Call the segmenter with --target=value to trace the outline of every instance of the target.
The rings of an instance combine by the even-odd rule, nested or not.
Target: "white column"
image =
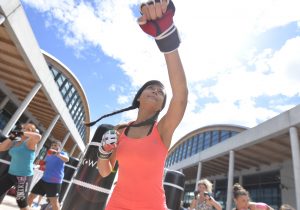
[[[54,127],[56,123],[60,117],[60,115],[56,115],[54,119],[52,121],[48,128],[43,134],[42,139],[41,139],[39,144],[38,145],[36,152],[36,156],[40,154],[39,153],[46,141]]]
[[[75,150],[77,146],[77,144],[75,143],[69,155],[71,157],[75,151]]]
[[[202,163],[203,162],[200,162],[198,163],[197,174],[195,186],[195,190],[198,190],[198,181],[199,181],[201,177]]]
[[[300,155],[299,140],[297,130],[295,127],[291,127],[289,130],[290,134],[290,138],[292,154],[293,167],[294,173],[295,191],[296,205],[296,209],[300,209]]]
[[[8,135],[11,130],[28,106],[29,104],[32,100],[36,94],[42,86],[42,84],[38,82],[33,88],[15,112],[3,130],[3,134],[6,135]]]
[[[1,101],[0,106],[0,113],[1,111],[5,106],[8,102],[9,100],[8,96],[4,96],[6,97]]]
[[[233,187],[234,171],[234,151],[231,150],[229,154],[229,160],[228,177],[228,181],[227,194],[226,209],[229,210],[231,209],[232,205],[232,191]]]
[[[243,179],[242,175],[239,175],[239,183],[242,187],[243,185]]]
[[[5,21],[5,17],[1,14],[0,15],[0,24],[1,26],[4,22]]]
[[[62,142],[61,147],[62,149],[64,147],[70,135],[70,132],[68,132],[65,136]]]

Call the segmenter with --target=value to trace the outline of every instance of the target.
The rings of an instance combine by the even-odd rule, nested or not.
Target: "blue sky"
[[[201,1],[193,0],[186,1],[174,0],[176,11],[174,21],[180,32],[182,43],[180,47],[180,52],[185,69],[189,87],[189,100],[186,113],[184,118],[174,135],[173,143],[186,134],[200,127],[213,124],[234,124],[248,127],[252,127],[279,114],[295,106],[300,103],[300,14],[298,10],[300,4],[300,0],[230,0],[226,1],[220,0]],[[90,108],[91,119],[95,119],[99,116],[121,108],[129,106],[137,89],[145,82],[151,79],[158,79],[167,84],[167,73],[162,54],[158,50],[153,39],[142,32],[136,23],[139,11],[137,6],[142,2],[137,0],[99,0],[95,1],[73,0],[21,0],[22,4],[26,13],[40,47],[64,63],[76,76],[82,85],[86,93]],[[132,111],[106,119],[102,122],[114,124],[134,119],[136,112]],[[167,86],[168,93],[171,87]]]

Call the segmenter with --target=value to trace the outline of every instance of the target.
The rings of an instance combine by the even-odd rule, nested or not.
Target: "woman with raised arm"
[[[175,8],[172,1],[163,0],[161,1],[152,1],[141,5],[141,11],[142,15],[139,19],[140,26],[144,32],[154,37],[159,48],[164,54],[168,72],[172,93],[171,100],[165,115],[158,121],[158,115],[166,105],[166,93],[164,85],[160,81],[152,80],[147,82],[138,90],[130,107],[123,109],[101,117],[96,121],[86,125],[93,125],[101,119],[122,112],[138,108],[138,114],[135,120],[124,125],[116,126],[115,130],[118,135],[118,139],[116,142],[113,137],[103,138],[102,144],[99,148],[99,153],[98,168],[100,175],[104,177],[110,174],[117,160],[119,165],[118,174],[118,180],[107,206],[105,210],[118,210],[122,209],[133,210],[167,210],[163,185],[163,177],[165,160],[172,140],[172,136],[175,130],[183,118],[187,103],[188,92],[186,78],[179,54],[177,49],[180,43],[178,32],[173,22],[173,16],[175,12]]]
[[[21,210],[29,210],[27,199],[30,184],[32,179],[33,173],[33,162],[34,162],[36,146],[40,140],[41,136],[36,128],[34,124],[29,123],[22,125],[22,130],[11,133],[9,137],[0,144],[0,151],[5,151],[9,150],[9,154],[11,157],[11,162],[9,168],[8,173],[0,178],[0,196],[1,196],[14,185],[16,188],[16,200],[18,205]]]

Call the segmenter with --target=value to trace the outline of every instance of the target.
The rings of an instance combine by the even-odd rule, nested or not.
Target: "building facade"
[[[0,13],[2,22],[0,26],[0,128],[4,134],[7,134],[19,124],[30,122],[36,125],[42,135],[42,139],[38,146],[38,151],[42,155],[53,139],[61,141],[65,150],[71,155],[77,157],[82,153],[89,142],[90,134],[90,129],[82,124],[82,121],[90,121],[89,107],[85,93],[79,81],[65,65],[53,56],[41,50],[37,42],[20,1],[18,0],[0,0]]]
[[[251,199],[254,201],[267,203],[278,210],[281,204],[286,203],[296,207],[296,209],[300,209],[300,150],[299,145],[300,111],[300,106],[297,106],[292,109],[285,112],[252,128],[248,128],[230,125],[214,125],[203,127],[189,133],[182,138],[170,149],[166,162],[166,167],[170,169],[182,171],[185,175],[185,179],[184,202],[191,202],[199,180],[203,178],[209,179],[214,185],[214,197],[222,204],[224,209],[232,209],[233,205],[232,190],[233,183],[240,183],[249,191]]]

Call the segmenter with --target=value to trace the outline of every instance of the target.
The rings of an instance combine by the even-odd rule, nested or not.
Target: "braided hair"
[[[164,86],[160,81],[156,80],[151,80],[147,82],[138,90],[138,91],[135,96],[132,103],[129,107],[118,110],[108,114],[106,114],[102,116],[96,120],[92,122],[84,122],[84,124],[88,127],[95,125],[98,122],[104,118],[117,114],[127,111],[137,109],[135,108],[139,108],[140,104],[140,103],[138,100],[138,99],[142,93],[148,86],[153,85],[158,85],[164,88]],[[158,111],[151,117],[137,124],[131,125],[129,126],[132,127],[138,127],[146,125],[153,124],[157,119],[160,112],[165,106],[166,102],[166,96],[165,94],[161,110],[159,111]]]

